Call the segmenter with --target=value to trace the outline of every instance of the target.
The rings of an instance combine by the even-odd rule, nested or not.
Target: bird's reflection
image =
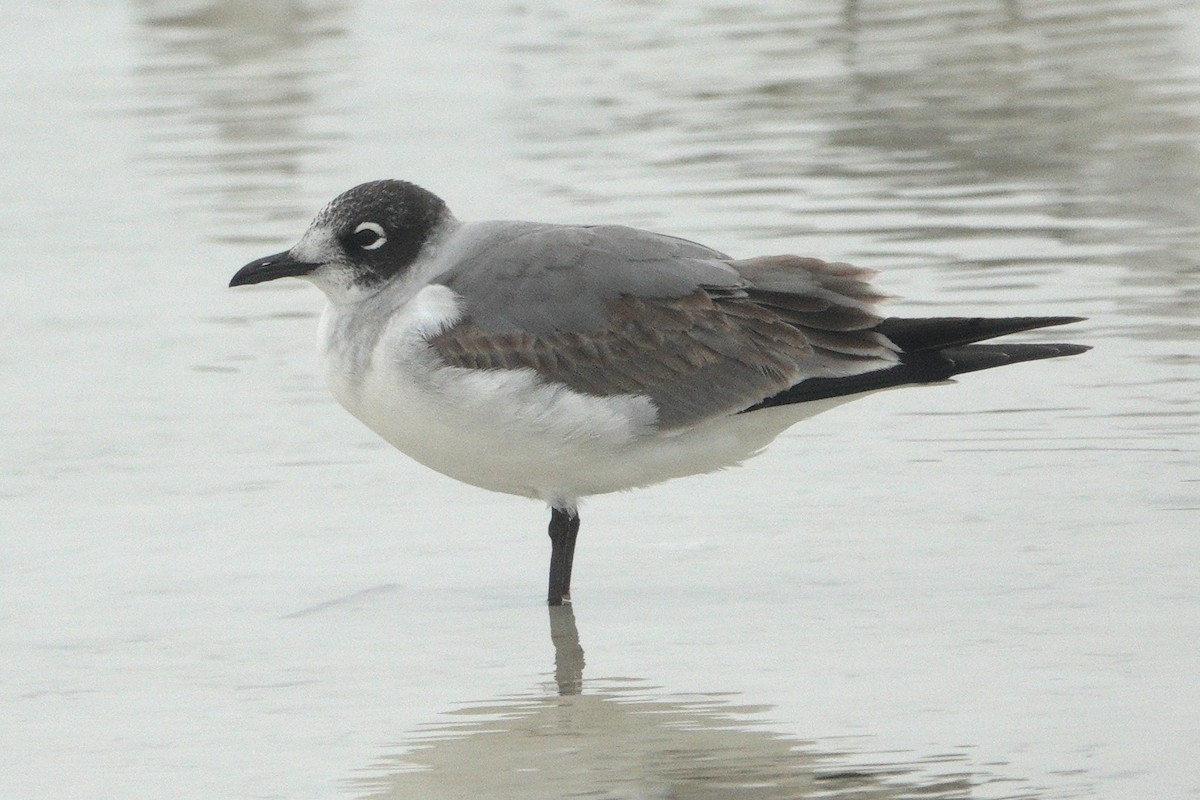
[[[456,722],[439,724],[408,740],[404,754],[386,758],[374,776],[356,781],[366,798],[557,798],[568,797],[713,799],[852,798],[967,798],[984,778],[967,774],[963,757],[954,755],[900,762],[880,763],[866,754],[848,752],[845,746],[822,748],[765,730],[761,718],[765,708],[734,705],[729,694],[673,695],[637,678],[583,679],[584,654],[571,605],[548,609],[555,663],[554,685],[455,711]]]

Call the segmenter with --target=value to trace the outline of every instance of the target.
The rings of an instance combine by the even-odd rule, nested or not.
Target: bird
[[[289,277],[306,279],[328,299],[318,326],[318,350],[326,381],[339,404],[394,447],[428,468],[476,487],[542,501],[549,506],[551,551],[547,603],[569,603],[581,499],[735,466],[760,452],[790,426],[843,403],[894,387],[943,383],[962,373],[1082,353],[1091,348],[1078,344],[979,343],[1010,334],[1084,320],[1071,316],[957,317],[913,318],[882,316],[883,294],[870,283],[875,271],[840,262],[787,254],[738,258],[687,239],[620,225],[581,225],[515,221],[459,221],[441,197],[408,181],[388,179],[359,184],[330,200],[291,249],[251,261],[232,276],[231,288]]]

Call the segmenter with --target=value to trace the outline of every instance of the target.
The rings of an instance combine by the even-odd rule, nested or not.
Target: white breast
[[[334,395],[353,414],[390,443],[414,459],[442,473],[471,484],[498,491],[556,501],[572,496],[569,475],[582,469],[589,460],[609,460],[625,445],[652,432],[655,414],[649,399],[636,397],[595,398],[541,382],[532,370],[471,370],[445,366],[426,343],[426,339],[457,319],[460,307],[452,290],[435,284],[419,291],[410,301],[395,309],[361,304],[351,307],[328,306],[322,322],[321,343],[327,378]]]
[[[717,419],[696,428],[664,434],[656,431],[654,405],[648,397],[628,395],[600,398],[543,382],[532,370],[474,370],[445,366],[425,341],[458,319],[461,305],[450,288],[430,284],[399,305],[383,296],[346,306],[327,306],[320,329],[320,345],[330,389],[343,406],[388,442],[422,464],[460,481],[491,490],[572,505],[581,496],[622,490],[734,465],[755,454],[791,424],[845,400],[775,409]]]

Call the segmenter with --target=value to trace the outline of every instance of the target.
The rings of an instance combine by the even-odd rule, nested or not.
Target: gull
[[[544,501],[551,510],[548,603],[568,602],[581,499],[739,465],[797,422],[851,400],[894,387],[945,382],[958,374],[1023,362],[1079,354],[1090,348],[1076,344],[977,343],[1021,331],[1081,321],[1082,317],[882,317],[871,270],[809,257],[777,255],[738,259],[686,239],[618,225],[565,225],[518,221],[459,222],[440,197],[407,181],[379,179],[345,191],[320,211],[295,247],[249,262],[232,277],[230,287],[290,277],[304,278],[323,291],[328,301],[319,324],[318,348],[327,383],[341,405],[394,447],[429,468],[476,487]]]

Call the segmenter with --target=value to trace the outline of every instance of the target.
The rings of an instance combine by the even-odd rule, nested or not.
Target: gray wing
[[[449,244],[441,259],[452,266],[436,279],[467,300],[473,322],[489,331],[547,333],[558,331],[597,331],[606,319],[606,303],[624,294],[647,298],[682,297],[702,286],[734,288],[743,284],[742,278],[728,263],[728,256],[694,242],[621,226],[572,226],[519,222],[490,222],[465,225],[463,235]]]
[[[871,309],[881,299],[865,281],[867,271],[811,259],[783,257],[737,261],[693,243],[624,228],[559,228],[539,225],[504,244],[496,251],[481,252],[469,272],[462,263],[440,280],[464,297],[468,311],[456,325],[429,340],[432,347],[449,365],[480,369],[532,369],[542,378],[594,396],[644,395],[656,404],[660,429],[684,428],[710,418],[743,411],[809,377],[850,375],[891,365],[897,360],[890,342],[869,329],[881,320]]]

